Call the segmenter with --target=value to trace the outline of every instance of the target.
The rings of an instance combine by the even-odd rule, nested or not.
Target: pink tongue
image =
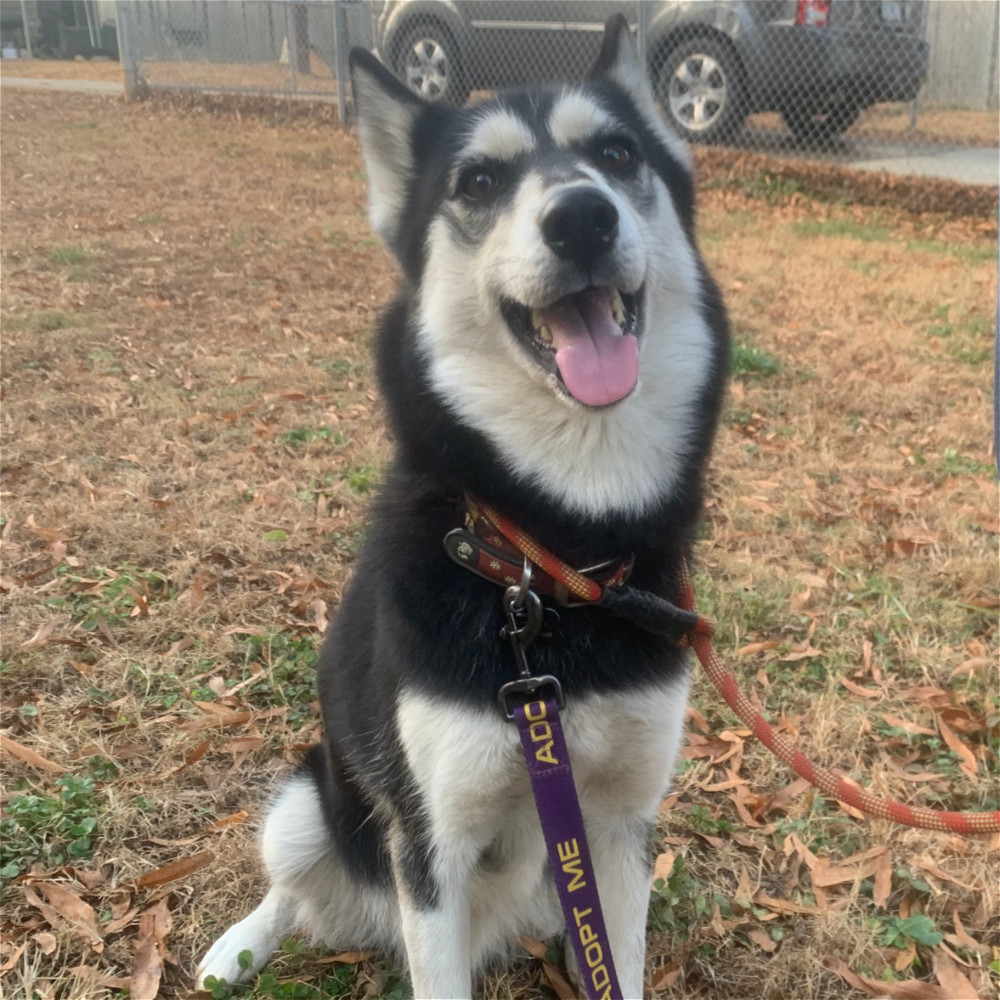
[[[579,401],[590,406],[603,406],[619,401],[632,391],[638,381],[638,351],[635,335],[624,334],[612,315],[606,289],[592,289],[562,299],[541,311],[543,320],[552,334],[556,363],[568,390]]]

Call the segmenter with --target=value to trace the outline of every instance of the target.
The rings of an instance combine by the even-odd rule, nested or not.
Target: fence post
[[[342,124],[346,124],[348,119],[347,98],[348,70],[348,63],[346,51],[347,31],[347,19],[345,7],[343,0],[333,0],[334,36],[334,68],[337,84],[337,101],[338,121]]]
[[[24,34],[26,55],[28,59],[33,59],[33,54],[27,9],[26,0],[20,0],[20,5],[22,24]]]
[[[116,28],[118,40],[119,56],[122,66],[124,82],[124,97],[127,102],[133,101],[140,97],[138,78],[138,68],[128,5],[128,0],[116,0],[115,7]]]
[[[293,7],[291,0],[286,0],[284,5],[285,11],[286,33],[285,47],[287,51],[288,63],[290,75],[291,93],[297,93],[298,89],[297,82],[297,60],[295,52],[296,43]]]
[[[638,58],[644,70],[648,71],[647,58],[648,41],[649,7],[648,0],[637,0],[636,7],[636,38]]]

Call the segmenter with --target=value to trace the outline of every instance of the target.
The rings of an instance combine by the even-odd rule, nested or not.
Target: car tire
[[[668,123],[687,141],[709,143],[730,141],[738,135],[746,118],[745,78],[743,68],[734,51],[723,41],[709,37],[695,37],[686,39],[666,50],[655,73],[655,91]]]
[[[398,76],[409,89],[427,101],[460,105],[468,98],[469,88],[464,84],[462,68],[457,46],[448,30],[435,20],[423,20],[405,29],[396,48],[395,70]]]
[[[826,144],[838,137],[855,123],[860,113],[861,108],[853,104],[844,104],[835,106],[824,112],[814,112],[806,108],[785,109],[782,113],[783,121],[797,140],[808,145]]]

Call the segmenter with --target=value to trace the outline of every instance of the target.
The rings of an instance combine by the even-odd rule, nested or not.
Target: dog
[[[370,220],[402,270],[399,293],[381,320],[377,338],[377,371],[395,441],[395,455],[373,507],[368,537],[324,646],[317,677],[326,738],[311,750],[269,807],[261,848],[271,886],[260,906],[223,935],[204,957],[196,976],[239,981],[264,965],[284,935],[299,931],[335,949],[373,949],[405,958],[417,998],[469,998],[476,972],[508,954],[519,933],[552,938],[564,929],[517,731],[497,708],[497,690],[516,674],[498,587],[450,561],[441,540],[464,521],[469,496],[496,509],[574,568],[631,559],[630,587],[676,602],[680,569],[691,553],[728,361],[728,331],[723,302],[695,247],[693,170],[685,147],[661,122],[624,17],[609,20],[598,59],[585,83],[496,96],[461,109],[422,102],[371,54],[357,48],[351,55],[353,96],[370,189]],[[564,727],[622,996],[641,997],[654,824],[680,740],[688,686],[688,654],[682,647],[601,609],[544,598],[546,635],[526,651],[532,671],[557,678],[565,695]]]

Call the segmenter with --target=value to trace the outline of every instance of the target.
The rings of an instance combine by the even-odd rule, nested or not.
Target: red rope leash
[[[687,639],[716,689],[735,714],[772,753],[796,773],[828,795],[869,815],[890,820],[907,826],[970,835],[1000,832],[1000,811],[980,813],[945,811],[884,799],[852,785],[829,770],[813,764],[792,741],[775,731],[739,689],[733,676],[724,668],[710,641],[715,625],[709,620],[699,616],[698,623]],[[602,587],[550,553],[517,526],[487,505],[477,502],[478,508],[508,541],[553,578],[561,581],[578,600],[597,603],[602,597]],[[682,575],[681,609],[694,611],[694,594],[686,568]]]
[[[890,820],[907,826],[970,835],[1000,831],[1000,811],[982,813],[943,811],[881,798],[850,784],[832,772],[814,764],[788,739],[775,731],[738,688],[735,679],[723,666],[710,641],[712,625],[703,618],[689,639],[700,662],[717,690],[734,713],[775,756],[802,777],[825,793],[869,815]],[[690,581],[685,571],[681,607],[693,610],[694,598]]]

